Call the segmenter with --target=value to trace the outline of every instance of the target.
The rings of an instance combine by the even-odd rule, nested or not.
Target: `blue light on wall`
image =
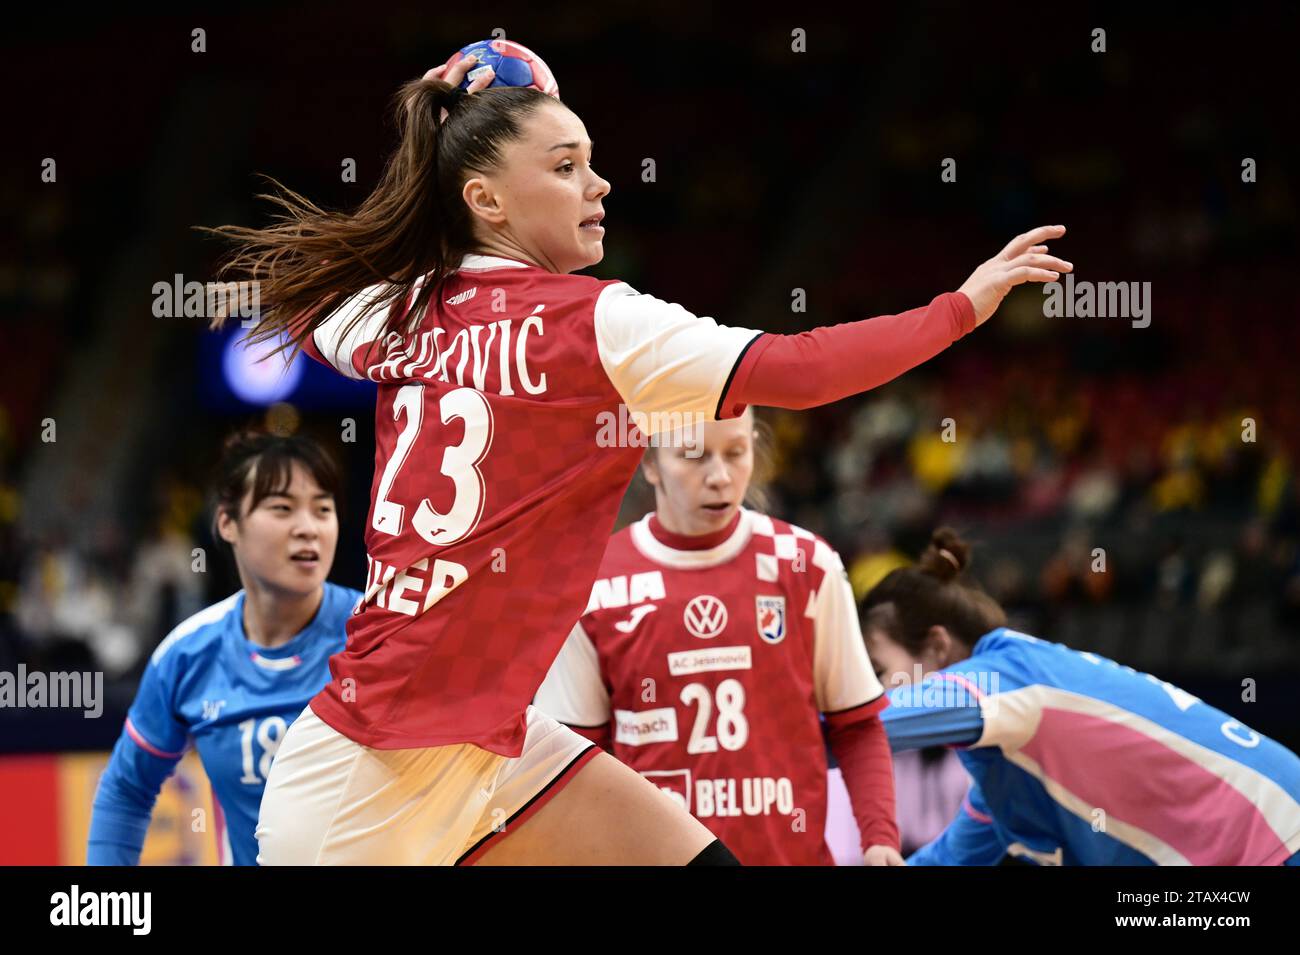
[[[304,362],[311,360],[299,353],[286,367],[284,353],[270,355],[278,343],[262,342],[250,347],[241,335],[231,335],[224,344],[222,359],[222,369],[225,382],[236,397],[249,404],[267,405],[288,399],[298,387],[304,375]]]
[[[260,360],[279,344],[265,341],[249,348],[243,341],[248,332],[236,323],[233,328],[214,333],[203,333],[198,336],[198,396],[206,408],[221,413],[244,413],[285,400],[304,410],[365,410],[373,407],[376,391],[375,383],[347,378],[300,352],[286,368],[285,352]]]

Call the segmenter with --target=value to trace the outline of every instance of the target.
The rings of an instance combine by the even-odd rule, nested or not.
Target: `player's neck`
[[[678,550],[707,550],[722,544],[734,533],[741,517],[741,512],[739,508],[729,521],[721,528],[703,533],[689,534],[671,530],[661,520],[657,512],[651,514],[647,525],[651,534],[661,543],[668,547]]]
[[[477,242],[476,254],[496,256],[523,262],[548,271],[559,272],[551,263],[540,257],[529,253],[514,243],[496,236]]]
[[[308,626],[315,617],[323,600],[324,588],[320,587],[316,593],[300,596],[246,584],[242,623],[245,637],[251,642],[267,649],[274,649],[287,643]]]

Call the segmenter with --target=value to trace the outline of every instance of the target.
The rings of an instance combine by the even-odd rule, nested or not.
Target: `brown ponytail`
[[[460,193],[472,172],[487,172],[500,165],[502,146],[521,137],[523,119],[544,103],[556,103],[554,98],[531,88],[496,88],[465,96],[440,79],[420,79],[403,84],[393,102],[399,142],[373,191],[354,213],[327,211],[267,176],[276,193],[259,195],[281,209],[274,225],[261,229],[230,225],[201,229],[237,243],[219,275],[257,282],[263,315],[248,339],[250,344],[287,337],[271,354],[299,345],[338,307],[365,288],[381,284],[388,286],[345,326],[344,334],[375,311],[391,305],[380,342],[392,331],[408,332],[410,317],[419,315],[476,242],[470,213]],[[409,301],[417,280],[428,275],[413,303]],[[221,327],[226,317],[213,318],[213,327]]]
[[[990,596],[973,584],[964,582],[960,577],[970,563],[971,547],[952,528],[944,527],[933,532],[929,545],[915,566],[893,570],[864,597],[860,607],[864,632],[874,628],[882,632],[915,656],[920,656],[931,627],[941,626],[969,649],[986,633],[1006,624],[1006,613]]]

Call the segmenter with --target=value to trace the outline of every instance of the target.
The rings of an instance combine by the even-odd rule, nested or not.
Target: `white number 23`
[[[453,544],[471,533],[482,517],[486,488],[479,467],[491,447],[494,423],[491,409],[484,395],[472,388],[462,387],[449,392],[439,400],[439,415],[444,425],[458,418],[464,421],[464,436],[459,444],[445,447],[439,471],[453,482],[454,495],[451,507],[446,514],[438,512],[426,497],[421,500],[411,521],[412,528],[428,543],[440,546]],[[424,384],[408,384],[399,388],[393,401],[393,419],[406,418],[384,470],[376,495],[372,518],[373,530],[397,536],[404,526],[406,508],[388,497],[421,429],[424,407]]]

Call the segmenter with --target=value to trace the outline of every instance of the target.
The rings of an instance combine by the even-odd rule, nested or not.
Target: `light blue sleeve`
[[[158,661],[151,660],[145,671],[128,715],[128,731],[133,730],[132,739],[143,748],[161,757],[180,756],[184,751],[189,735],[189,726],[177,716],[175,702],[180,680],[179,669],[185,664],[175,647]]]
[[[952,822],[937,838],[908,857],[907,864],[921,866],[996,866],[1006,853],[978,786],[973,784]]]
[[[101,777],[94,799],[87,849],[87,865],[136,865],[150,824],[153,806],[163,783],[176,767],[180,757],[157,757],[141,748],[124,729],[116,744],[108,765]]]
[[[176,717],[171,704],[173,681],[170,667],[150,661],[128,714],[126,725],[115,746],[108,765],[101,777],[94,799],[87,850],[87,865],[137,865],[157,796],[164,781],[173,772],[183,753],[189,729]]]
[[[946,693],[944,681],[926,680],[920,683],[900,687],[890,692],[890,705],[881,712],[880,717],[889,737],[891,748],[894,752],[940,745],[969,745],[977,741],[983,732],[983,718],[978,703],[965,694]]]

